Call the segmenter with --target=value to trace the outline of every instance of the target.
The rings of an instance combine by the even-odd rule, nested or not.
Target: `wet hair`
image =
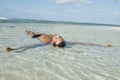
[[[65,47],[66,43],[65,45],[65,42],[62,42],[56,45],[56,43],[53,43],[53,46],[56,47],[57,46],[63,48],[61,47]]]

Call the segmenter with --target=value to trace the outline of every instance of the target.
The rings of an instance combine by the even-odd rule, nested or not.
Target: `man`
[[[46,44],[50,44],[54,46],[55,47],[65,47],[65,41],[64,40],[60,35],[56,34],[55,35],[51,34],[39,33],[35,33],[29,30],[26,30],[26,31],[30,37],[31,36],[33,38],[35,38]],[[20,48],[16,48],[4,47],[4,51],[7,52],[19,49]]]
[[[68,42],[64,41],[64,40],[60,35],[56,34],[55,35],[51,34],[39,33],[35,33],[29,30],[26,30],[26,31],[28,34],[29,35],[33,38],[35,38],[41,41],[42,43],[54,45],[52,46],[57,47],[61,47],[62,48],[66,46],[66,43],[72,45],[78,44],[83,45],[96,46],[102,46],[109,47],[113,46],[110,44],[106,44],[102,45],[89,43],[75,42]],[[4,51],[7,52],[20,49],[25,47],[16,48],[4,47]]]

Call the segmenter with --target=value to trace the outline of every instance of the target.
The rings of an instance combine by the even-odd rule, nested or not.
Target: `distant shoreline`
[[[9,18],[0,18],[0,23],[9,23],[13,22],[17,23],[21,22],[19,23],[45,23],[58,24],[56,23],[63,24],[67,24],[80,25],[92,25],[97,26],[95,25],[100,26],[113,26],[120,27],[120,25],[112,24],[108,24],[96,23],[92,23],[78,22],[64,21],[58,21],[46,20],[42,20],[28,19],[23,19]]]

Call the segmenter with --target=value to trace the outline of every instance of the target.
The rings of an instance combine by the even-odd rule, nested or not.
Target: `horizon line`
[[[65,23],[78,24],[83,24],[88,25],[86,24],[97,25],[105,26],[103,25],[108,26],[120,26],[120,24],[114,24],[104,23],[100,23],[88,22],[84,22],[72,21],[68,21],[58,20],[54,20],[40,19],[34,19],[20,18],[10,18],[4,17],[0,17],[0,20],[24,20],[35,21],[47,21],[52,22]],[[18,21],[18,22],[19,22],[20,21]]]

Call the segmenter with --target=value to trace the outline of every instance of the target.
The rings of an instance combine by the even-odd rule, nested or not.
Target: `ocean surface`
[[[23,20],[0,20],[0,80],[120,80],[120,26],[99,24],[82,24],[66,22],[42,21],[35,21],[29,20],[31,21]],[[79,44],[73,45],[69,45],[68,43],[67,45],[64,49],[62,48],[55,48],[50,45],[45,45],[38,40],[37,39],[33,39],[26,34],[25,31],[26,28],[31,30],[35,32],[39,32],[55,34],[57,33],[61,35],[67,42],[81,42],[87,44],[85,45]],[[14,48],[20,48],[21,46],[21,49],[7,53],[4,52],[4,46],[6,46]],[[86,45],[90,43],[91,44],[97,44],[102,45],[107,44],[109,43],[113,45],[112,47],[96,46]]]

